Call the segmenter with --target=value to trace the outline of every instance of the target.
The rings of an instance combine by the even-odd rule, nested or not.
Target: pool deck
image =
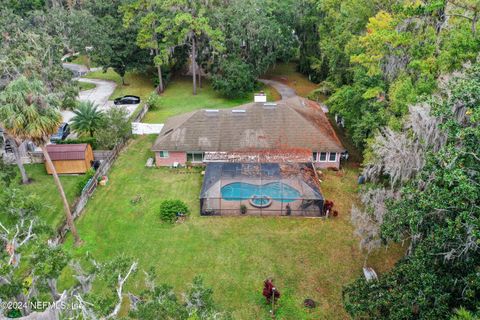
[[[277,179],[248,179],[248,181],[239,181],[239,179],[227,179],[223,178],[221,185],[219,181],[210,188],[208,198],[203,199],[203,205],[202,212],[206,210],[208,211],[221,212],[221,215],[240,215],[240,207],[245,204],[248,215],[273,216],[287,215],[287,205],[290,206],[290,215],[295,216],[319,216],[321,215],[319,207],[316,205],[312,205],[307,208],[302,208],[302,204],[309,200],[304,198],[307,196],[300,191],[307,189],[300,184],[298,179],[283,179],[280,181]],[[235,182],[242,182],[255,185],[263,185],[274,182],[280,182],[296,189],[299,190],[302,198],[286,202],[273,199],[272,204],[266,208],[258,208],[251,205],[249,199],[241,200],[226,200],[222,198],[221,192],[221,188]],[[312,194],[312,199],[318,201]]]

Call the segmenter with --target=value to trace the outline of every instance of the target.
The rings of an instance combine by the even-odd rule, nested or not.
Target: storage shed
[[[85,173],[91,166],[94,157],[92,149],[89,144],[52,144],[47,146],[47,151],[51,159],[58,174],[78,174]],[[45,163],[48,175],[52,173],[49,166]]]

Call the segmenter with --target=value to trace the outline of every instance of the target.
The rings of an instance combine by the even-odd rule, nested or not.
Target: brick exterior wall
[[[187,160],[186,153],[184,152],[169,152],[169,157],[167,158],[162,158],[161,159],[159,151],[155,153],[156,162],[156,166],[169,166],[173,165],[174,162],[178,162],[179,164],[184,165]]]

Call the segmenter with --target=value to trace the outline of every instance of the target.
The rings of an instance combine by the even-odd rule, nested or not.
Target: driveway
[[[113,93],[116,87],[116,83],[112,81],[103,80],[97,79],[77,78],[78,81],[88,83],[95,84],[95,88],[88,90],[80,91],[77,99],[80,101],[90,101],[97,105],[98,105],[99,110],[106,111],[113,107],[117,107],[109,99]],[[88,72],[86,66],[68,63],[64,63],[63,66],[70,70],[77,70],[81,74],[82,71]],[[71,118],[75,115],[72,111],[68,110],[61,111],[64,122],[70,122]],[[134,105],[125,106],[130,116],[136,109],[138,104]]]
[[[280,94],[283,100],[290,98],[297,97],[297,95],[294,89],[278,81],[266,79],[259,79],[257,80],[267,85],[269,85],[276,89]],[[316,102],[317,103],[318,103],[324,112],[324,113],[328,113],[329,112],[328,108],[324,103]]]
[[[258,79],[258,81],[271,86],[275,88],[280,94],[283,100],[290,98],[296,97],[297,95],[294,89],[280,82],[274,80],[262,79]]]

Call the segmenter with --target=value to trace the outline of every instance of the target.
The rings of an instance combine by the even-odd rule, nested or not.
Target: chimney
[[[255,94],[254,97],[254,102],[257,103],[263,103],[267,102],[267,98],[266,94],[262,91],[260,92]]]

